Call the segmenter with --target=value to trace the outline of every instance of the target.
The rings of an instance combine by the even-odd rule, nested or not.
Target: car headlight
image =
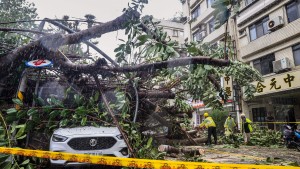
[[[116,137],[121,140],[123,140],[123,138],[122,134],[118,135]]]
[[[63,142],[67,140],[69,138],[67,137],[58,135],[54,134],[53,133],[52,140],[52,141],[57,142]]]

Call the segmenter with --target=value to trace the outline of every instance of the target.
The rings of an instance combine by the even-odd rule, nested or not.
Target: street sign
[[[26,65],[30,67],[39,68],[48,66],[52,65],[52,62],[48,60],[44,59],[37,59],[39,60],[34,60],[26,62]]]

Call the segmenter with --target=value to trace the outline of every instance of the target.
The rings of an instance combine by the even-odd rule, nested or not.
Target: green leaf
[[[56,117],[60,114],[60,111],[56,110],[52,111],[49,115],[51,120],[52,119]]]
[[[28,109],[27,114],[28,116],[32,116],[38,112],[39,111],[33,108],[29,110]]]
[[[138,37],[136,38],[141,42],[146,42],[147,40],[148,38],[149,40],[149,35],[141,35]]]
[[[147,142],[146,148],[148,149],[148,147],[149,149],[152,144],[153,139],[154,138],[150,137]]]
[[[208,65],[204,65],[204,69],[209,70],[207,71],[212,70],[212,66]]]
[[[75,103],[79,105],[81,103],[80,96],[77,94],[74,95]]]
[[[62,110],[60,114],[62,117],[66,117],[69,113],[69,110],[65,109],[63,110]]]
[[[75,113],[82,116],[82,115],[86,115],[87,111],[85,107],[82,106],[78,107],[75,111]]]
[[[42,98],[38,97],[37,100],[38,104],[43,106],[44,104],[45,106],[45,102]]]
[[[17,138],[19,140],[24,139],[27,135],[26,134]]]
[[[15,112],[17,112],[16,108],[9,108],[11,109],[7,109],[7,114],[17,113]]]
[[[11,169],[12,166],[11,161],[6,161],[2,163],[1,162],[0,168],[3,169]]]
[[[33,164],[28,164],[26,167],[26,169],[33,169],[35,168],[31,165]]]
[[[19,129],[16,135],[14,136],[17,138],[21,137],[24,133],[26,125],[19,125],[20,127],[17,126],[16,128],[20,128]]]
[[[87,117],[83,117],[81,121],[81,125],[83,126],[86,125]]]
[[[19,165],[25,165],[29,163],[31,161],[28,159],[24,161]]]
[[[65,120],[60,121],[59,125],[61,126],[59,127],[63,127],[67,125],[69,121],[68,119],[63,119]]]
[[[20,99],[16,98],[11,100],[16,104],[20,106],[23,106],[23,103]]]
[[[99,95],[100,95],[98,91],[96,91],[94,98],[95,101],[98,101],[99,97]]]
[[[0,163],[1,163],[6,160],[10,157],[10,155],[4,154],[0,154]]]

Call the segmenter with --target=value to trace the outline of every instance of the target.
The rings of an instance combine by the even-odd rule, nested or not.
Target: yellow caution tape
[[[251,122],[251,124],[300,124],[300,122]]]
[[[243,164],[226,164],[210,163],[190,162],[176,161],[154,160],[144,159],[124,158],[101,156],[88,155],[82,154],[75,154],[59,152],[55,152],[36,150],[13,148],[0,147],[0,153],[7,154],[12,154],[16,155],[36,157],[70,161],[95,164],[103,165],[120,166],[140,168],[165,169],[284,169],[295,169],[300,167],[284,166],[257,165]]]
[[[255,124],[257,123],[262,124],[260,123],[265,124],[285,124],[289,123],[296,124],[300,124],[300,122],[251,122]]]

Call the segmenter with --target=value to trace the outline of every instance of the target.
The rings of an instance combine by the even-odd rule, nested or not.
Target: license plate
[[[95,153],[85,153],[83,154],[91,155],[100,156],[98,155],[103,155],[102,152],[99,152]]]

